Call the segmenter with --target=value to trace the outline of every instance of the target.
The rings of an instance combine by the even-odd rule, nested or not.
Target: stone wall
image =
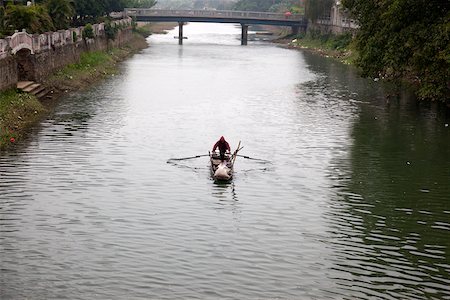
[[[17,63],[14,57],[5,57],[7,58],[0,59],[0,90],[5,90],[13,87],[17,84],[18,80],[18,72]]]
[[[131,38],[132,32],[130,28],[127,29],[124,29],[118,32],[115,40],[107,40],[105,36],[98,36],[94,39],[82,40],[72,44],[67,44],[60,47],[56,47],[33,55],[33,63],[35,67],[35,80],[39,82],[56,71],[70,64],[76,63],[80,60],[80,56],[83,52],[92,51],[106,51],[108,48],[124,46]]]
[[[12,36],[4,39],[0,39],[0,91],[13,87],[21,80],[30,80],[41,81],[56,71],[70,64],[78,62],[82,53],[89,51],[101,51],[110,48],[123,46],[130,40],[132,35],[131,24],[131,19],[125,19],[113,22],[120,28],[115,39],[116,40],[107,40],[104,29],[105,24],[93,24],[94,38],[86,40],[82,39],[82,27],[41,34],[31,35],[25,32],[17,32]],[[32,71],[27,72],[27,78],[21,78],[24,72],[19,72],[23,69],[29,69],[31,65]]]

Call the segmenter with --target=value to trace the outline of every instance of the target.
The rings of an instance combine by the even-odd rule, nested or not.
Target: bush
[[[331,50],[346,50],[350,45],[353,39],[352,34],[350,33],[346,33],[337,35],[329,33],[322,34],[319,30],[311,30],[304,34],[300,34],[297,36],[298,38],[313,44],[316,47],[323,48]]]
[[[147,37],[152,34],[150,27],[151,26],[145,25],[147,26],[137,27],[133,30],[133,31],[144,37]]]
[[[433,100],[450,101],[450,45],[449,41],[450,31],[450,14],[448,10],[448,1],[433,1],[379,0],[375,1],[359,0],[342,0],[341,2],[351,15],[360,25],[355,40],[355,46],[360,55],[356,63],[362,70],[362,75],[375,78],[380,77],[394,80],[402,78],[410,78],[419,85],[419,90],[418,94],[421,98]]]
[[[346,33],[344,34],[333,36],[328,37],[327,44],[330,49],[338,50],[347,48],[350,44],[352,41],[352,36],[350,33]]]
[[[105,34],[107,39],[110,40],[115,40],[116,37],[118,32],[118,27],[112,24],[110,23],[112,22],[106,22],[105,25]]]
[[[82,34],[83,39],[90,39],[94,38],[94,33],[92,25],[88,23],[83,29]]]

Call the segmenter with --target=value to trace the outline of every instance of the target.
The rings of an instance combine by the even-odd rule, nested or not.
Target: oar
[[[189,157],[179,158],[172,158],[168,159],[168,161],[175,160],[175,161],[184,160],[192,159],[206,156],[209,156],[209,154],[206,154],[202,155],[198,155]]]
[[[270,163],[270,161],[262,159],[254,158],[247,156],[241,155],[237,155],[237,156],[252,160],[256,160],[265,162]]]

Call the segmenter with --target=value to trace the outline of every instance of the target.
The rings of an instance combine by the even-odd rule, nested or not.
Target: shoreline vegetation
[[[352,43],[352,37],[350,33],[335,35],[337,34],[322,34],[318,31],[311,31],[295,35],[291,33],[291,29],[289,28],[278,27],[262,25],[258,25],[253,28],[256,32],[262,31],[268,33],[273,37],[270,42],[278,44],[283,47],[286,47],[290,49],[296,49],[310,51],[325,57],[331,57],[337,59],[341,62],[347,64],[353,64],[359,54],[353,49]]]
[[[318,32],[311,31],[305,34],[293,35],[288,31],[270,30],[276,37],[272,42],[279,44],[283,47],[300,50],[309,51],[321,56],[338,60],[341,63],[355,66],[361,72],[356,62],[359,56],[359,52],[355,49],[354,40],[350,33],[338,34],[322,34]],[[423,102],[437,103],[444,106],[450,110],[450,101],[445,99],[441,101],[420,98],[419,93],[419,86],[417,78],[406,74],[402,77],[392,79],[380,77],[373,78],[374,81],[384,81],[387,83],[392,83],[399,88],[406,87],[413,90],[416,96],[418,101]],[[400,96],[400,91],[398,90],[393,92],[393,95]]]
[[[137,52],[149,46],[145,38],[154,33],[163,33],[175,27],[177,23],[160,23],[156,24],[139,24],[133,32],[133,36],[128,45],[118,48],[113,48],[106,51],[101,51],[87,52],[82,54],[78,63],[69,65],[49,76],[43,83],[47,87],[51,89],[50,99],[41,101],[31,94],[20,92],[15,89],[0,92],[0,150],[5,150],[14,145],[27,134],[28,129],[47,116],[51,111],[58,99],[67,93],[89,87],[99,81],[109,76],[115,76],[118,71],[117,64]]]
[[[351,43],[351,35],[347,34],[339,35],[327,34],[329,35],[320,35],[308,33],[306,34],[294,36],[295,35],[289,35],[281,36],[277,39],[274,42],[291,49],[299,49],[313,52],[324,57],[331,57],[336,59],[345,64],[353,64],[358,55],[356,51],[352,50]]]

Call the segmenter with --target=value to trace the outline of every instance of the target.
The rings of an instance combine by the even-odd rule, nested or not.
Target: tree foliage
[[[86,19],[94,19],[105,14],[105,10],[103,4],[104,4],[103,0],[98,1],[88,0],[76,0],[74,3],[74,7],[76,12],[76,16],[77,16],[81,23]]]
[[[127,7],[134,8],[150,8],[156,5],[156,0],[125,0],[123,4]]]
[[[306,0],[305,3],[305,14],[307,18],[313,21],[317,20],[321,17],[326,16],[330,14],[331,8],[334,2],[334,0]]]
[[[303,2],[298,0],[283,0],[271,6],[269,10],[271,12],[281,13],[289,11],[292,13],[299,14],[304,14],[305,12],[305,8]]]
[[[240,11],[268,11],[270,10],[272,6],[280,4],[283,1],[279,0],[240,0],[235,3],[234,9]]]
[[[84,24],[87,22],[95,22],[101,17],[109,15],[109,13],[114,12],[122,11],[126,6],[130,7],[127,2],[132,0],[74,0],[74,6],[77,18],[77,24]]]
[[[231,8],[235,0],[158,0],[155,7],[159,9],[208,9],[227,10]]]
[[[7,5],[4,18],[6,27],[6,33],[9,34],[15,30],[26,29],[30,33],[41,33],[55,29],[52,20],[45,7],[41,5],[28,6],[16,5]]]
[[[415,79],[419,86],[419,95],[424,98],[448,100],[450,93],[450,22],[449,5],[445,1],[421,0],[342,0],[343,5],[349,10],[353,18],[357,20],[360,26],[355,40],[357,49],[360,55],[357,64],[361,67],[364,76],[390,78],[410,77]]]
[[[110,23],[112,22],[106,22],[105,25],[105,29],[104,27],[106,38],[109,40],[115,40],[116,37],[118,32],[118,27],[112,24]]]
[[[7,27],[6,23],[6,19],[5,10],[3,6],[0,6],[0,37],[1,39],[6,32]]]
[[[30,33],[39,33],[47,31],[62,29],[66,29],[71,26],[77,26],[86,24],[90,22],[93,23],[101,22],[108,18],[109,13],[123,10],[125,6],[130,7],[136,5],[140,5],[140,7],[149,7],[155,4],[155,0],[35,0],[36,5],[27,6],[23,4],[27,1],[8,1],[6,8],[0,5],[0,36],[10,35],[16,30],[26,29]]]
[[[289,11],[293,13],[299,13],[303,14],[305,10],[303,3],[303,1],[299,0],[238,0],[235,4],[233,8],[234,10],[245,11],[265,11],[281,13],[284,12]]]
[[[47,8],[49,14],[53,22],[54,26],[58,29],[67,29],[70,24],[75,12],[73,6],[69,0],[47,0],[45,4]]]

